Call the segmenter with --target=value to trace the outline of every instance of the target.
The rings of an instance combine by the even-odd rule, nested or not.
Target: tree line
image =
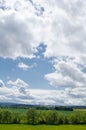
[[[0,113],[0,124],[20,124],[18,123],[22,124],[22,123],[34,125],[44,124],[49,125],[53,125],[68,124],[86,124],[86,112],[80,112],[68,113],[70,114],[66,113],[59,112],[56,110],[45,110],[45,111],[34,109],[36,108],[29,108],[26,114],[22,115],[19,113],[9,112],[11,111],[5,110],[1,110]]]

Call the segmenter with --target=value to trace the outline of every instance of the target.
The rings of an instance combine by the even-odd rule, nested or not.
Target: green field
[[[86,125],[81,125],[83,126],[79,125],[64,125],[54,126],[46,125],[48,126],[44,125],[39,125],[35,126],[27,125],[0,125],[0,130],[85,130],[86,129]]]
[[[86,112],[86,109],[74,109],[74,112]]]
[[[13,108],[7,107],[9,108],[4,107],[6,108],[0,108],[0,110],[6,111],[7,110],[11,112],[15,112],[21,114],[26,114],[29,108]],[[69,111],[61,110],[56,110],[59,112],[66,114],[79,113],[81,111],[82,112],[86,112],[86,109],[74,109],[73,111]],[[37,110],[43,112],[48,110]]]
[[[10,108],[12,107],[8,108],[6,107],[4,108],[0,108],[0,110],[7,111],[5,110],[12,112],[14,112],[22,114],[26,114],[26,113],[28,110],[28,108],[24,109],[26,108]]]

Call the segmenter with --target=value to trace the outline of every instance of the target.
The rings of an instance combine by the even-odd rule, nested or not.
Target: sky
[[[66,106],[75,105],[86,105],[86,1],[84,0],[8,0],[0,0],[0,102],[20,103],[24,104],[43,105],[68,105]]]

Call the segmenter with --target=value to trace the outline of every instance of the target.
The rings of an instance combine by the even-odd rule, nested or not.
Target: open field
[[[14,112],[22,114],[26,114],[29,108],[15,108],[7,107],[9,108],[6,107],[4,108],[0,108],[0,110],[5,110],[3,111],[7,110],[11,112]],[[67,111],[63,110],[56,110],[59,112],[66,114],[79,113],[81,111],[82,112],[86,112],[86,109],[74,109],[73,111],[69,111],[65,110]],[[43,112],[48,110],[37,110]]]
[[[44,125],[39,125],[35,126],[27,125],[0,125],[0,130],[85,130],[86,129],[86,125],[81,125],[83,126],[79,125],[62,125],[56,126],[46,125],[48,126]]]
[[[77,112],[86,112],[86,109],[75,109],[72,111]]]
[[[28,108],[24,109],[26,108],[10,108],[12,107],[8,108],[6,107],[4,108],[0,108],[0,110],[6,111],[6,110],[11,112],[15,112],[21,114],[26,114],[26,113],[28,110]]]

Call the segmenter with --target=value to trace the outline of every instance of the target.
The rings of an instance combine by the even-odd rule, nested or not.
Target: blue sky
[[[86,5],[86,1],[76,0],[34,0],[1,0],[0,3],[0,102],[13,102],[29,104],[60,105],[86,105],[86,13],[85,9]]]
[[[32,87],[30,88],[36,89],[34,88],[49,89],[53,88],[49,85],[49,84],[47,80],[46,81],[44,75],[47,73],[52,72],[52,67],[53,67],[51,63],[51,60],[50,59],[46,59],[43,57],[43,53],[45,48],[42,44],[39,48],[41,48],[41,52],[38,48],[38,51],[36,55],[41,56],[37,58],[28,59],[18,58],[17,60],[7,59],[0,58],[0,67],[1,69],[0,76],[3,81],[6,82],[9,80],[14,80],[14,81],[18,78],[20,78],[24,80],[26,82]],[[26,69],[18,67],[18,64],[22,63],[23,63],[27,65],[28,66],[30,67]]]

